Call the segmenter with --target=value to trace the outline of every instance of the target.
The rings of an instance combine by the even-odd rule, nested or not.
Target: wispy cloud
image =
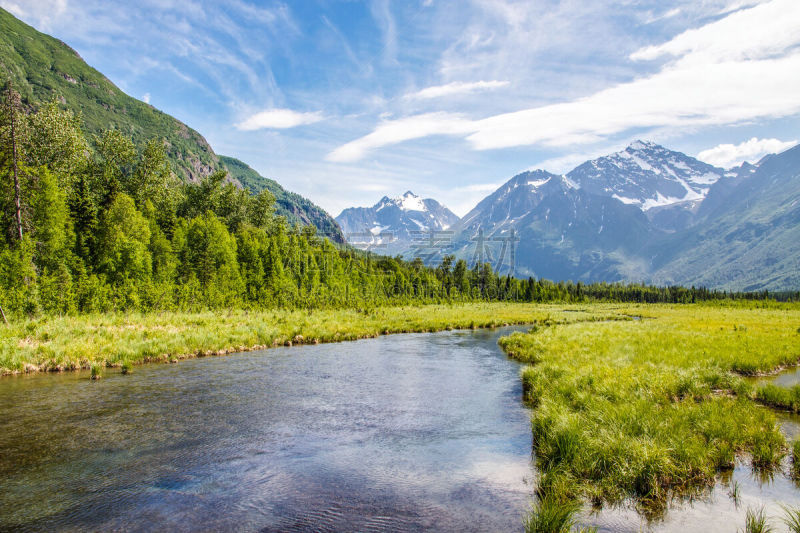
[[[798,140],[784,141],[773,138],[765,139],[753,138],[738,144],[720,144],[712,148],[704,150],[697,154],[697,158],[710,164],[725,168],[729,168],[740,164],[746,161],[754,163],[768,154],[781,152],[798,144]]]
[[[326,160],[333,162],[351,162],[360,160],[371,150],[377,148],[431,135],[462,135],[474,130],[473,123],[460,115],[440,112],[413,116],[391,121],[386,121],[377,126],[373,132],[367,135],[343,145],[328,154]]]
[[[580,99],[496,115],[472,121],[455,114],[425,114],[382,123],[371,133],[337,149],[328,156],[331,161],[360,159],[369,150],[413,139],[442,134],[465,136],[475,150],[483,150],[528,145],[555,147],[594,143],[633,129],[678,128],[733,124],[757,119],[786,117],[800,112],[800,43],[800,3],[795,0],[775,0],[734,14],[699,28],[686,31],[664,44],[641,49],[630,55],[633,60],[651,60],[666,56],[675,57],[654,74],[617,85]]]
[[[319,112],[298,112],[288,109],[268,109],[255,114],[235,125],[237,129],[245,131],[251,131],[261,129],[286,129],[308,124],[312,124],[324,120],[324,116]]]
[[[372,14],[382,33],[383,37],[383,51],[384,59],[389,62],[395,62],[397,54],[397,27],[396,22],[391,10],[391,5],[389,0],[376,0],[370,3]]]
[[[38,28],[42,31],[49,31],[52,27],[53,23],[67,10],[67,0],[0,0],[0,5],[14,15],[18,17],[30,17],[36,19]]]
[[[411,99],[431,99],[456,95],[496,89],[508,86],[511,82],[507,81],[492,80],[490,81],[464,82],[453,82],[443,85],[428,87],[417,92],[407,94],[404,98]]]

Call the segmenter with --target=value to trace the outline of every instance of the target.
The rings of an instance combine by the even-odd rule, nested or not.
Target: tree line
[[[4,91],[0,120],[0,304],[5,317],[119,311],[190,310],[214,308],[327,307],[360,307],[380,305],[472,300],[561,301],[609,300],[655,302],[682,302],[743,296],[700,289],[662,288],[637,285],[562,283],[497,275],[488,263],[468,265],[465,260],[446,255],[436,268],[397,257],[384,257],[332,243],[310,226],[290,225],[274,212],[274,198],[267,189],[255,195],[231,182],[222,170],[193,183],[179,181],[171,170],[164,140],[152,139],[140,147],[114,128],[90,137],[84,134],[80,117],[52,102],[35,109],[25,104],[9,84]],[[770,297],[761,293],[747,297]]]

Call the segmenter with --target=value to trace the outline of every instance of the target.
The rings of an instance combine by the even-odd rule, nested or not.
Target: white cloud
[[[67,9],[67,0],[22,0],[18,1],[10,0],[0,0],[0,6],[4,8],[17,17],[33,19],[37,28],[41,31],[47,31],[51,29],[53,22],[57,20]]]
[[[255,114],[240,123],[236,124],[236,128],[240,130],[249,131],[261,129],[285,129],[315,123],[324,120],[323,115],[319,112],[298,112],[288,109],[268,109]]]
[[[150,103],[151,99],[151,94],[148,92],[143,95],[142,100],[143,101],[148,104]]]
[[[458,114],[438,112],[408,117],[391,121],[386,121],[378,125],[372,133],[343,145],[328,154],[325,159],[334,162],[351,162],[360,160],[372,149],[399,143],[413,139],[435,135],[463,135],[474,130],[472,122]]]
[[[733,13],[717,21],[698,28],[685,31],[666,43],[654,46],[649,46],[636,51],[629,56],[634,60],[651,60],[663,57],[680,57],[679,64],[703,64],[709,62],[737,61],[766,58],[783,52],[798,44],[800,27],[800,3],[795,0],[773,0],[773,1]]]
[[[644,48],[631,55],[633,59],[654,59],[666,56],[677,58],[666,63],[657,73],[614,86],[580,99],[497,115],[480,120],[470,120],[460,115],[441,113],[413,116],[379,124],[373,133],[342,146],[329,155],[330,160],[354,161],[364,156],[367,150],[437,134],[465,136],[475,150],[483,150],[528,145],[559,147],[600,142],[612,135],[635,129],[658,129],[677,131],[682,128],[726,125],[761,119],[785,117],[800,113],[800,14],[800,3],[795,0],[773,0],[768,3],[733,13],[724,18],[697,29],[689,30],[662,45]]]
[[[492,192],[499,188],[503,183],[482,183],[480,184],[475,184],[458,187],[454,190],[470,193],[475,192]]]
[[[784,141],[775,138],[761,139],[754,137],[739,144],[721,144],[709,149],[704,150],[697,154],[698,159],[713,165],[725,168],[736,166],[745,161],[753,163],[757,161],[767,154],[782,152],[798,144],[798,140]]]
[[[491,90],[508,86],[510,82],[506,81],[490,80],[492,81],[462,82],[454,82],[444,85],[428,87],[417,92],[404,95],[408,99],[430,99],[459,94],[473,93],[478,91]]]

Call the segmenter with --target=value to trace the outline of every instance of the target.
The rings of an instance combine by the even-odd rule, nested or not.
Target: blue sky
[[[636,138],[652,140],[725,167],[788,147],[800,140],[800,2],[796,0],[691,0],[670,2],[641,0],[450,0],[304,0],[296,2],[175,0],[108,1],[104,0],[0,0],[0,5],[35,27],[64,40],[123,90],[179,118],[203,134],[217,153],[240,158],[264,175],[314,200],[336,216],[344,207],[374,204],[382,195],[397,196],[408,190],[440,200],[460,215],[514,174],[533,167],[564,173],[586,159],[619,150]]]

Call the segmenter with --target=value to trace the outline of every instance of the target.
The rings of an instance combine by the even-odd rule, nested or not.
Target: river
[[[12,377],[0,381],[0,530],[259,531],[324,530],[425,530],[496,531],[519,530],[532,496],[531,435],[528,412],[521,402],[519,365],[505,356],[496,344],[499,336],[521,328],[398,335],[347,343],[285,348],[185,361],[175,365],[144,365],[129,375],[109,372],[102,381],[89,381],[87,372]]]

